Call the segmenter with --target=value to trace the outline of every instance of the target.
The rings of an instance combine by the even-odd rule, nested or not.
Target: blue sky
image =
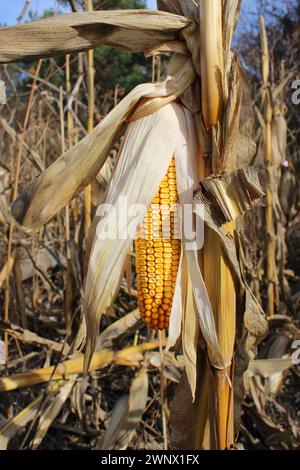
[[[5,24],[10,25],[15,24],[26,0],[0,0],[0,24]],[[240,15],[239,30],[242,31],[246,30],[252,25],[258,24],[258,15],[263,12],[258,10],[258,0],[242,0],[242,14]],[[57,0],[31,0],[29,9],[36,13],[40,14],[46,9],[50,7],[57,8]],[[282,11],[286,9],[285,4],[282,0],[272,0],[273,7],[279,6]],[[148,7],[152,9],[156,9],[156,0],[147,0]],[[24,19],[28,19],[28,13]],[[68,8],[67,11],[71,11]]]
[[[0,23],[10,25],[16,23],[16,20],[23,8],[25,1],[23,0],[0,0],[1,7],[0,10]],[[50,7],[55,8],[57,3],[56,0],[31,0],[30,5],[30,9],[34,12],[42,13],[46,9]],[[148,0],[148,4],[149,8],[156,9],[156,0]]]

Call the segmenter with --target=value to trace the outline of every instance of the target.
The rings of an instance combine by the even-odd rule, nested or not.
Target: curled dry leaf
[[[188,25],[191,21],[184,17],[164,12],[141,10],[125,10],[117,11],[113,10],[63,15],[59,15],[25,24],[9,27],[0,27],[0,63],[5,63],[17,61],[27,58],[35,58],[50,57],[68,54],[72,52],[88,50],[103,45],[110,45],[132,52],[143,51],[158,46],[163,43],[177,40],[179,31]]]

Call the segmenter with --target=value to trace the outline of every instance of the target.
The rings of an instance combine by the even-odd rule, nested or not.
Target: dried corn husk
[[[177,142],[179,131],[179,124],[176,112],[176,105],[167,105],[159,111],[137,121],[130,123],[116,169],[111,181],[105,203],[109,205],[107,216],[99,221],[96,236],[93,243],[85,286],[85,307],[87,327],[86,359],[88,363],[94,350],[98,333],[98,327],[102,313],[109,307],[115,294],[127,255],[131,248],[134,235],[155,195],[160,183],[167,171]],[[141,204],[141,211],[131,221],[121,218],[121,214],[126,212],[126,208],[122,207],[122,197],[126,196],[126,204],[129,209],[134,204]],[[131,222],[130,233],[127,233]]]

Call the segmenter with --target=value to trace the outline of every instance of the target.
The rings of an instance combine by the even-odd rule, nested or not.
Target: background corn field
[[[145,82],[157,82],[166,72],[169,61],[169,54],[145,56],[142,52],[129,53],[105,45],[90,52],[80,52],[54,58],[34,59],[0,66],[0,325],[2,336],[0,347],[0,449],[165,449],[180,448],[185,438],[174,416],[180,412],[184,365],[180,354],[164,353],[165,334],[149,330],[139,315],[134,252],[127,256],[119,293],[101,319],[100,334],[89,374],[82,376],[83,358],[71,354],[76,350],[77,332],[83,322],[83,281],[86,270],[84,259],[90,249],[87,228],[106,192],[124,136],[122,132],[102,170],[88,188],[41,228],[30,232],[19,225],[11,228],[10,205],[22,189],[62,154],[86,136],[135,86]],[[292,97],[296,90],[295,81],[300,78],[300,0],[281,2],[276,0],[256,1],[244,0],[238,28],[233,43],[248,77],[255,118],[256,153],[252,163],[257,167],[262,188],[266,195],[257,207],[246,215],[244,226],[239,229],[244,277],[269,319],[269,329],[261,343],[250,350],[248,371],[242,375],[245,357],[237,357],[234,386],[235,402],[236,448],[257,449],[300,449],[300,392],[299,388],[300,306],[300,103]],[[16,23],[63,13],[87,10],[140,9],[147,7],[147,2],[140,0],[54,1],[48,10],[36,12],[34,0],[22,2]],[[267,160],[268,146],[265,132],[269,125],[272,162]],[[273,117],[272,123],[267,122],[269,106]],[[1,26],[5,25],[6,18],[0,18]],[[90,200],[91,214],[86,210]]]

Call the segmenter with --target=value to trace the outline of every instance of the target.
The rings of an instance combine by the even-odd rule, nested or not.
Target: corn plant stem
[[[88,51],[88,94],[89,98],[88,103],[88,133],[92,132],[94,125],[94,63],[94,52],[92,49]],[[87,237],[89,228],[91,224],[91,212],[92,202],[91,185],[88,185],[85,190],[85,236]],[[86,0],[86,5],[88,12],[93,11],[93,4],[92,0]]]
[[[222,0],[201,0],[200,5],[200,33],[201,49],[202,113],[210,138],[211,128],[221,121],[224,104],[223,99],[223,89],[222,85],[224,76],[222,32]],[[236,297],[233,276],[223,253],[220,241],[216,234],[206,227],[203,258],[204,268],[204,278],[215,319],[220,350],[227,364],[231,364],[233,356],[236,325]],[[233,420],[233,399],[232,386],[228,379],[232,374],[231,365],[225,371],[214,367],[210,351],[208,351],[213,373],[214,388],[216,397],[216,414],[217,446],[220,451],[232,446],[234,437]],[[230,223],[223,226],[224,232],[231,236],[235,227],[235,223]],[[215,170],[209,162],[205,169],[205,177],[209,176]]]
[[[263,147],[266,172],[266,206],[265,213],[266,229],[265,238],[267,258],[266,265],[268,287],[267,290],[268,305],[267,310],[269,317],[273,317],[275,312],[275,287],[276,283],[275,276],[275,239],[273,213],[273,196],[271,182],[271,176],[274,172],[272,145],[272,120],[273,110],[269,80],[270,62],[267,36],[264,19],[261,15],[260,20],[260,35],[262,59],[262,75],[263,89],[262,98],[263,114],[265,123],[263,137]]]
[[[221,244],[217,236],[211,230],[206,230],[205,235],[204,260],[204,277],[213,312],[215,315],[216,326],[220,349],[222,354],[225,358],[227,363],[232,361],[236,326],[235,324],[236,304],[235,288],[231,272],[223,253]],[[216,395],[217,424],[218,438],[218,449],[223,450],[229,447],[233,442],[233,440],[232,387],[227,377],[232,377],[231,366],[224,370],[220,370],[212,365],[215,391]],[[232,232],[229,225],[222,227],[228,235]],[[231,228],[234,229],[234,223]]]
[[[16,162],[16,168],[15,179],[13,188],[12,199],[15,200],[17,196],[18,192],[19,179],[20,173],[21,163],[25,141],[25,133],[29,123],[31,110],[32,109],[34,94],[36,87],[36,81],[39,74],[42,63],[42,58],[38,62],[35,73],[33,82],[31,88],[26,111],[24,120],[20,135],[19,146]],[[8,244],[7,255],[7,268],[5,288],[4,299],[4,321],[9,321],[9,310],[10,296],[9,287],[10,269],[9,269],[13,242],[14,222],[13,220],[10,221],[9,230]],[[4,359],[6,364],[8,364],[8,334],[6,331],[4,334]]]
[[[67,126],[68,146],[69,150],[73,144],[73,132],[74,130],[72,114],[70,110],[70,106],[69,101],[71,97],[71,90],[70,67],[70,57],[68,54],[66,57],[66,86],[68,106],[67,107]],[[68,204],[65,209],[65,226],[66,244],[66,248],[68,264],[71,258],[69,244],[70,240],[70,210]],[[66,318],[66,323],[67,329],[71,322],[70,318]],[[66,148],[63,148],[63,154]],[[64,125],[63,128],[64,131]]]
[[[68,286],[67,287],[68,279],[68,270],[70,262],[69,242],[70,238],[69,221],[69,206],[67,205],[65,209],[65,216],[64,225],[66,244],[66,254],[68,265],[67,269],[67,273],[65,277],[65,292],[67,292]],[[63,102],[63,88],[61,85],[60,90],[60,97],[59,104],[60,116],[61,138],[61,148],[62,154],[66,151],[65,144],[65,125],[64,121]],[[67,294],[65,294],[64,305],[64,311],[66,330],[70,325],[71,321],[68,309]]]

